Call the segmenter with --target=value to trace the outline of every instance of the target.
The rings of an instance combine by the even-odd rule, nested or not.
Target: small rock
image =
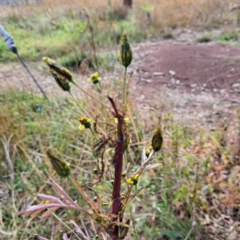
[[[127,70],[128,75],[129,74],[133,74],[133,70],[130,68],[128,69]]]
[[[162,72],[155,72],[154,71],[153,76],[164,76],[164,73]]]
[[[172,70],[169,70],[169,72],[173,77],[176,73],[176,72]]]
[[[216,92],[214,93],[218,92],[218,89],[214,88],[213,91],[214,92]]]
[[[180,84],[180,80],[176,80],[176,84]]]
[[[234,83],[233,85],[232,83],[232,88],[238,88],[240,85],[240,83]]]
[[[149,82],[147,83],[152,82],[152,80],[145,78],[140,78],[140,81]]]
[[[226,93],[226,89],[221,89],[220,92],[221,94],[225,94]]]
[[[141,96],[136,99],[139,101],[143,101],[145,99],[145,95],[142,94]]]
[[[206,87],[208,85],[205,83],[204,82],[203,87]]]
[[[175,82],[176,82],[174,78],[171,78],[170,81],[171,84],[175,84]]]
[[[197,87],[197,84],[192,84],[189,86],[193,88]]]

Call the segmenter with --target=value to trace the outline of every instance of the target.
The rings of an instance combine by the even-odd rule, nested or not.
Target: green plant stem
[[[96,87],[98,92],[101,94],[102,92],[101,88],[100,83],[96,84],[97,86]]]
[[[76,83],[74,82],[72,83],[76,86],[83,92],[87,95],[91,97],[91,98],[95,100],[104,106],[109,109],[109,106],[108,106],[100,100],[88,92]]]
[[[123,92],[123,102],[122,100],[123,108],[123,116],[125,116],[126,110],[127,95],[127,91],[126,93],[127,87],[127,67],[125,67],[124,73],[124,77]]]
[[[92,120],[92,119],[88,113],[86,112],[84,108],[82,108],[79,102],[75,96],[74,96],[70,90],[68,91],[70,95],[71,95],[74,100],[75,101],[76,101],[78,105],[83,112],[88,118]]]
[[[73,181],[69,175],[68,178],[68,179],[75,189],[81,194],[82,194],[79,190],[76,185]]]
[[[97,137],[95,133],[91,127],[89,128],[92,134],[94,139],[95,139],[96,141]]]

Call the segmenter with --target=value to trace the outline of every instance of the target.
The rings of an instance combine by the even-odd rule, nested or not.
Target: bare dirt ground
[[[178,41],[172,40],[153,43],[145,43],[137,45],[133,48],[134,58],[129,73],[130,95],[135,103],[142,109],[157,108],[163,106],[173,112],[182,119],[195,121],[197,119],[211,124],[216,120],[215,117],[227,120],[240,106],[240,48],[221,45],[214,43],[201,44],[191,43],[182,43]],[[37,89],[32,81],[23,68],[18,64],[10,65],[0,64],[0,71],[1,89],[8,88],[31,89],[30,92]],[[32,67],[34,75],[41,85],[44,90],[49,94],[55,93],[58,94],[62,91],[57,88],[51,76],[43,73],[38,64],[30,64],[30,68]],[[86,84],[86,78],[78,74],[75,77],[80,84]]]
[[[219,116],[223,121],[232,116],[240,106],[240,48],[221,45],[214,43],[203,44],[187,43],[189,44],[172,41],[162,42],[152,44],[141,44],[135,50],[135,55],[132,67],[130,71],[131,76],[130,83],[131,94],[136,102],[143,108],[147,108],[148,106],[157,107],[164,105],[172,105],[172,110],[182,119],[199,120],[203,120],[208,123],[213,123]]]

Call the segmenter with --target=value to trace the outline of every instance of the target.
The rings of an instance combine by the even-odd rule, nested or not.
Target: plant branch
[[[115,104],[114,100],[110,97],[108,97],[109,100],[113,108],[114,112],[113,111],[114,117],[118,119],[118,123],[117,127],[118,131],[117,138],[117,145],[115,149],[115,152],[113,160],[113,164],[115,168],[114,177],[113,189],[112,194],[112,199],[113,201],[111,207],[111,214],[113,219],[112,220],[117,222],[119,211],[120,213],[122,209],[122,205],[120,199],[121,182],[122,174],[123,161],[124,145],[123,132],[122,130],[123,116],[120,115]],[[117,225],[114,231],[114,232],[117,237]],[[117,239],[114,235],[111,240]]]

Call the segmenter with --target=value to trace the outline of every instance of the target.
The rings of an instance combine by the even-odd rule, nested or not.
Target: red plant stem
[[[113,114],[115,118],[119,119],[118,120],[118,124],[117,127],[118,131],[117,140],[117,144],[114,157],[113,162],[115,168],[114,179],[112,195],[113,203],[112,201],[111,212],[113,219],[111,220],[115,221],[118,219],[118,215],[121,210],[121,205],[120,196],[122,172],[123,164],[124,143],[123,134],[122,130],[123,116],[120,115],[116,107],[115,103],[111,97],[108,97],[114,110]],[[112,240],[119,239],[114,237],[113,235]]]

